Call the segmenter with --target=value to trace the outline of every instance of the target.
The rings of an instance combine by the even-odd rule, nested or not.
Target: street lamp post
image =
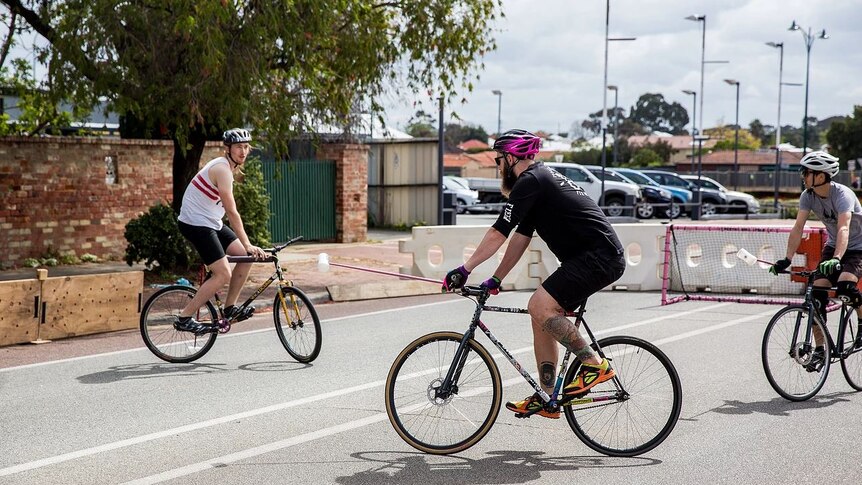
[[[705,55],[705,42],[706,20],[706,15],[691,15],[685,18],[692,21],[702,22],[702,42],[701,63],[700,86],[701,101],[700,102],[700,109],[701,113],[699,121],[700,126],[703,127],[703,111],[704,77]]]
[[[809,81],[810,61],[810,55],[811,49],[816,38],[825,39],[829,38],[824,28],[816,36],[812,34],[810,26],[807,31],[800,27],[794,20],[788,30],[793,31],[800,31],[804,39],[806,47],[806,69],[805,92],[803,128],[803,156],[807,151],[808,113]]]
[[[501,134],[501,104],[502,92],[499,90],[493,90],[492,93],[498,97],[498,113],[497,122],[498,120],[497,127],[497,136],[499,137]]]
[[[784,42],[767,42],[766,45],[779,49],[780,53],[779,72],[779,81],[778,100],[777,119],[775,133],[775,143],[776,157],[774,173],[774,209],[777,213],[779,205],[778,201],[779,193],[779,180],[781,165],[781,152],[780,148],[781,138],[781,111],[782,89],[784,85],[795,86],[801,86],[801,83],[787,83],[783,82],[783,56]]]
[[[692,127],[692,147],[691,164],[690,173],[694,174],[695,147],[695,138],[697,135],[696,121],[697,107],[697,92],[692,90],[683,90],[682,92],[688,95],[693,96],[693,104]]]
[[[607,81],[608,61],[608,46],[610,41],[632,41],[637,39],[634,37],[609,38],[609,8],[610,0],[606,0],[605,38],[604,47],[604,62],[603,85],[603,104],[601,124],[602,136],[601,164],[602,168],[601,179],[601,191],[599,201],[599,206],[604,208],[605,170],[607,164],[606,147],[607,117],[607,97],[608,85]]]
[[[615,167],[618,166],[618,143],[617,145],[619,120],[618,111],[618,86],[614,85],[608,85],[607,88],[609,90],[614,91],[615,95],[614,108],[614,138],[612,152],[613,150],[613,164]]]
[[[738,152],[739,130],[739,98],[740,82],[732,79],[725,79],[725,82],[736,87],[736,112],[735,131],[734,154],[733,182],[734,186],[734,190],[738,190]]]

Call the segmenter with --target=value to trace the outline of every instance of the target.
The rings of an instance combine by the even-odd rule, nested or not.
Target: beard
[[[517,179],[517,177],[514,173],[514,169],[504,162],[502,166],[501,192],[504,197],[508,198]]]

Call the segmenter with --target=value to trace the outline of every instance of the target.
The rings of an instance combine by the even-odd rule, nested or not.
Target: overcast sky
[[[722,81],[728,78],[740,80],[740,124],[745,127],[756,117],[769,126],[777,123],[780,50],[764,44],[769,41],[784,42],[783,82],[805,83],[806,50],[804,38],[799,31],[787,31],[793,20],[814,33],[825,28],[830,39],[816,39],[812,46],[808,114],[820,118],[852,114],[853,104],[862,104],[862,0],[690,0],[611,0],[609,37],[638,37],[634,42],[609,42],[608,84],[619,85],[619,105],[628,110],[644,92],[661,93],[668,102],[678,101],[692,114],[692,97],[681,92],[685,88],[700,92],[702,23],[684,19],[691,14],[706,14],[706,61],[727,60],[729,64],[705,64],[703,122],[708,127],[735,122],[735,88]],[[567,131],[572,122],[602,109],[605,0],[502,0],[506,18],[499,22],[497,36],[498,49],[484,57],[485,68],[473,92],[463,93],[468,103],[447,107],[447,112],[456,111],[465,122],[482,125],[489,133],[496,132],[498,99],[491,90],[502,90],[501,129],[522,128],[530,130]],[[781,123],[800,126],[804,111],[805,87],[784,86],[782,94]],[[389,123],[403,128],[416,109],[413,98],[393,98],[385,100]],[[608,92],[608,110],[614,106],[613,92]],[[425,99],[425,109],[437,112]]]

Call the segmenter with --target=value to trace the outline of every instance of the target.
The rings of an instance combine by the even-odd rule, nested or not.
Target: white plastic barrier
[[[448,271],[464,263],[488,231],[489,226],[426,226],[414,227],[412,233],[413,239],[400,241],[399,252],[413,254],[413,267],[401,267],[401,273],[422,276],[442,280]],[[661,289],[661,266],[663,262],[664,238],[667,226],[660,224],[635,223],[631,224],[615,224],[614,227],[624,247],[627,266],[625,273],[611,288],[645,291]],[[525,254],[503,281],[503,289],[534,289],[559,267],[559,262],[540,238],[534,237]],[[491,258],[475,269],[469,280],[477,283],[492,276],[506,247],[505,243],[495,258]]]

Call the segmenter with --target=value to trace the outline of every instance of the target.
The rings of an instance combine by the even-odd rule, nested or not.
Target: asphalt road
[[[279,343],[267,314],[254,317],[247,329],[220,337],[209,354],[194,364],[167,364],[156,359],[141,344],[134,331],[66,342],[56,361],[0,368],[0,483],[30,484],[65,483],[146,483],[209,484],[332,483],[345,484],[438,483],[518,484],[523,483],[734,483],[859,483],[862,440],[862,395],[853,392],[835,366],[823,391],[809,402],[790,403],[777,396],[766,381],[760,363],[760,342],[765,324],[777,306],[692,302],[660,307],[655,293],[603,292],[592,298],[587,319],[601,336],[627,333],[655,342],[674,361],[683,383],[684,403],[680,421],[670,437],[656,449],[638,458],[612,458],[597,454],[578,441],[564,420],[516,419],[504,408],[491,432],[476,446],[455,456],[439,457],[422,454],[401,441],[390,425],[384,412],[383,387],[389,367],[400,350],[416,337],[437,330],[463,330],[472,310],[471,302],[451,294],[320,306],[324,333],[322,354],[310,366],[293,362]],[[534,369],[530,332],[523,316],[491,314],[484,321],[527,368]],[[524,306],[530,294],[513,292],[494,297],[492,304]],[[520,399],[532,392],[525,383],[514,382],[505,387],[503,400]],[[496,359],[506,381],[518,375],[502,357]],[[44,352],[41,347],[28,346],[14,352]],[[478,341],[491,350],[492,344],[482,335]]]

